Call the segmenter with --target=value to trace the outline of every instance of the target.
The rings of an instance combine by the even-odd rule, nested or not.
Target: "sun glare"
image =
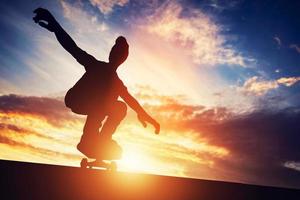
[[[120,169],[127,171],[141,172],[144,171],[153,171],[150,169],[154,166],[149,156],[140,149],[136,149],[131,147],[122,148],[124,149],[123,156],[121,160],[119,162]]]

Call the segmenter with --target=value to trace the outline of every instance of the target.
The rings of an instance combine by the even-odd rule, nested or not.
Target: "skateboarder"
[[[127,110],[127,105],[133,109],[137,113],[137,117],[144,127],[149,123],[155,127],[155,133],[158,134],[160,130],[160,126],[158,122],[151,117],[141,106],[135,98],[130,94],[125,86],[118,76],[116,70],[126,59],[128,55],[129,46],[126,40],[123,36],[119,36],[116,40],[114,45],[111,50],[109,56],[109,63],[100,61],[80,48],[66,32],[47,9],[39,8],[34,11],[37,15],[32,19],[42,27],[54,33],[58,41],[66,51],[68,51],[80,64],[84,66],[86,72],[80,79],[67,93],[65,97],[65,103],[73,112],[78,114],[87,115],[86,121],[83,130],[83,134],[79,143],[77,146],[78,150],[90,158],[99,158],[101,152],[107,152],[112,158],[121,157],[121,149],[116,142],[112,140],[112,136],[121,121],[125,118]],[[117,99],[121,97],[126,103]],[[101,131],[99,132],[100,127]]]

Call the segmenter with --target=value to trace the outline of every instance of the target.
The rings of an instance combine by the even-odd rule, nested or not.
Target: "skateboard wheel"
[[[88,164],[88,162],[86,158],[84,158],[82,159],[80,164],[81,168],[87,168]]]

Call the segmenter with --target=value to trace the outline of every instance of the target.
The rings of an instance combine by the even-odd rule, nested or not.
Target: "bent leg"
[[[100,132],[102,138],[109,139],[111,139],[116,129],[120,123],[125,117],[127,113],[127,107],[125,103],[121,101],[116,101],[113,105],[111,110],[109,111],[107,115],[108,115],[107,119],[102,128]]]
[[[94,115],[89,115],[87,116],[85,124],[83,130],[83,136],[87,136],[87,137],[91,136],[96,135],[99,133],[99,129],[102,125],[102,122],[105,116],[106,115],[98,115],[92,114]]]
[[[104,114],[100,115],[102,114],[93,115],[88,115],[83,129],[83,134],[79,143],[77,146],[77,149],[84,154],[90,158],[93,153],[93,151],[97,143],[99,135],[99,128],[101,127],[103,119],[104,119],[105,115]]]

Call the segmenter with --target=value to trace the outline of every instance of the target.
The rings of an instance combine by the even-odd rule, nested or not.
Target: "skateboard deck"
[[[82,159],[80,164],[81,168],[88,168],[92,169],[93,167],[102,168],[112,171],[116,171],[117,169],[117,165],[116,161],[110,160],[97,160],[97,159],[92,161],[88,161],[88,159],[86,158],[84,158]]]

